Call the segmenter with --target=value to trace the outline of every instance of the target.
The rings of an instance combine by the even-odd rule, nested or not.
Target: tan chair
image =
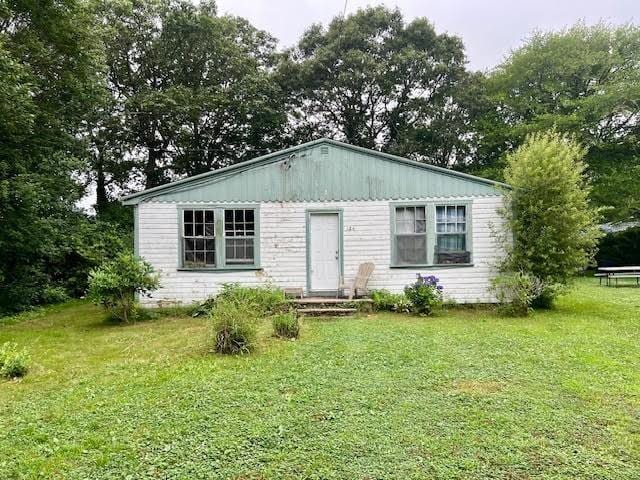
[[[355,278],[351,284],[346,284],[341,276],[337,291],[336,297],[346,289],[349,289],[349,294],[348,299],[351,300],[360,293],[367,292],[367,284],[372,273],[375,267],[374,263],[369,262],[360,264]]]

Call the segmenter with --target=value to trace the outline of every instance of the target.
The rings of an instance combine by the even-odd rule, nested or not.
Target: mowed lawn
[[[306,319],[299,341],[283,341],[269,337],[269,325],[264,325],[260,349],[248,357],[225,357],[209,353],[209,329],[205,319],[166,318],[122,326],[105,323],[103,313],[89,303],[75,302],[13,324],[0,325],[0,342],[11,340],[29,348],[34,366],[24,381],[0,381],[0,478],[80,479],[329,478],[352,479],[495,478],[640,478],[640,288],[604,288],[587,278],[553,310],[524,319],[502,319],[489,310],[451,310],[431,319],[383,314],[336,320]]]

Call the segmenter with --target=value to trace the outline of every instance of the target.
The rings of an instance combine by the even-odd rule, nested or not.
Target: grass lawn
[[[247,357],[224,357],[208,353],[208,327],[205,319],[167,318],[123,326],[104,323],[104,313],[88,303],[74,302],[11,324],[0,325],[0,343],[9,340],[27,347],[33,359],[33,369],[23,381],[0,381],[0,478],[122,479],[173,478],[338,478],[343,479],[416,478],[640,478],[640,288],[599,288],[593,279],[582,279],[574,292],[562,299],[557,308],[525,319],[503,319],[488,311],[454,310],[429,319],[387,314],[336,320],[307,319],[299,341],[271,339],[265,324],[260,350]]]

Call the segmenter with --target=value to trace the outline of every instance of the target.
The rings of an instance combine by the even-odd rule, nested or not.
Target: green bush
[[[250,287],[240,285],[236,283],[224,284],[221,291],[215,298],[214,305],[220,301],[233,301],[244,304],[254,309],[257,317],[262,317],[287,311],[289,306],[289,302],[285,296],[284,291],[271,285]]]
[[[403,293],[396,294],[384,289],[372,291],[370,296],[373,303],[374,310],[379,311],[387,311],[407,313],[411,312],[412,305],[408,298]]]
[[[510,274],[502,274],[493,279],[491,288],[495,295],[499,305],[499,310],[503,315],[516,317],[521,316],[527,316],[532,309],[534,301],[541,296],[544,286],[540,280],[524,272],[518,272]]]
[[[522,272],[533,278],[539,279],[546,288],[539,290],[539,298],[534,299],[531,304],[535,306],[549,306],[561,290],[556,286],[568,284],[573,275],[588,266],[593,257],[601,233],[598,227],[599,211],[589,204],[590,189],[585,172],[586,166],[583,161],[585,150],[570,138],[553,131],[529,136],[522,146],[508,156],[505,178],[512,188],[505,192],[506,207],[501,210],[507,229],[502,239],[507,255],[499,267],[501,272],[511,275],[515,272]]]
[[[272,324],[275,336],[282,338],[296,338],[299,336],[300,326],[299,320],[294,310],[286,313],[277,314],[272,317]]]
[[[596,258],[598,266],[604,267],[613,266],[636,265],[640,265],[640,227],[633,227],[622,231],[609,233],[601,239],[598,252]]]
[[[5,342],[0,348],[0,377],[11,378],[23,377],[27,372],[30,359],[25,349],[19,351],[16,343]]]
[[[439,283],[439,279],[432,275],[428,276],[417,274],[417,280],[411,285],[406,286],[404,290],[405,295],[411,303],[413,312],[422,315],[431,315],[434,309],[440,307],[443,301],[443,297],[442,292],[443,288]]]
[[[95,302],[110,311],[113,317],[124,322],[134,321],[137,307],[136,295],[146,295],[160,287],[159,278],[150,264],[131,254],[121,254],[115,259],[90,272],[89,291],[89,297]]]
[[[69,300],[70,298],[65,288],[58,286],[46,286],[41,295],[41,303],[45,305],[50,304],[62,303]]]
[[[222,298],[217,301],[212,311],[211,316],[214,340],[214,348],[216,352],[226,354],[240,354],[249,353],[255,346],[257,334],[257,317],[256,312],[252,305],[234,299]]]

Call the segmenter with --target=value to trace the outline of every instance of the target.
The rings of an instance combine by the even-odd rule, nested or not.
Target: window
[[[426,206],[395,207],[395,264],[400,265],[418,265],[427,263],[427,245],[426,222]]]
[[[215,267],[216,263],[215,252],[215,212],[212,210],[183,210],[183,247],[184,257],[183,266],[191,268]]]
[[[470,265],[472,260],[471,244],[472,240],[470,228],[471,202],[463,201],[458,203],[446,202],[439,203],[435,202],[400,204],[392,204],[391,217],[391,267],[417,267],[447,265]]]
[[[462,205],[436,205],[436,240],[434,260],[435,264],[449,264],[470,263],[470,252],[467,251],[467,225],[466,206]]]
[[[257,268],[257,216],[255,208],[211,208],[207,209],[182,209],[182,243],[181,264],[183,268],[195,269],[200,268],[214,269],[237,268]]]
[[[227,264],[254,264],[254,238],[255,232],[254,209],[229,209],[224,211],[225,219],[225,256]]]

